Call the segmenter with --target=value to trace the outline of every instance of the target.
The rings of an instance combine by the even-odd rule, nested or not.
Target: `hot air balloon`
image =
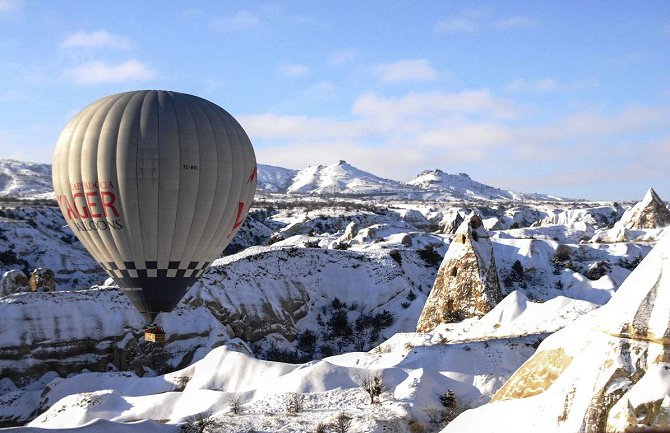
[[[148,323],[153,323],[158,312],[170,312],[213,260],[217,258],[239,230],[252,203],[256,182],[256,160],[250,140],[238,122],[227,112],[213,103],[196,96],[170,91],[144,90],[123,93],[105,97],[87,106],[70,121],[59,137],[53,159],[53,184],[60,209],[73,232],[91,254],[120,287]]]

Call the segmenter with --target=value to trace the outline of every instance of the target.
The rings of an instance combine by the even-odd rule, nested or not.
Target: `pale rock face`
[[[670,225],[670,212],[667,208],[664,203],[651,187],[647,192],[643,200],[630,209],[625,212],[621,219],[622,224],[625,228],[632,229],[648,229],[661,228]]]
[[[431,226],[430,221],[420,212],[416,210],[410,209],[404,211],[401,215],[404,221],[408,224],[419,229],[423,229],[428,230]]]
[[[460,213],[456,213],[453,218],[445,222],[444,228],[442,232],[444,234],[455,234],[458,229],[463,222],[463,218]]]
[[[29,284],[28,279],[22,271],[18,270],[11,270],[4,273],[1,280],[0,285],[0,296],[4,296],[19,292],[27,291]]]
[[[595,243],[608,243],[625,242],[631,237],[628,229],[626,229],[622,224],[617,224],[611,229],[602,231],[595,234],[588,242]]]
[[[54,273],[51,269],[45,268],[38,268],[33,271],[29,280],[30,289],[34,292],[56,292],[56,284],[54,278]]]
[[[445,432],[477,431],[482,432],[513,431],[523,432],[538,431],[595,433],[599,432],[670,431],[670,236],[666,235],[625,281],[608,304],[584,316],[546,339],[531,358],[520,368],[496,394],[488,404],[462,414],[446,428]]]
[[[499,219],[495,217],[491,217],[484,220],[483,221],[484,227],[488,230],[503,230],[504,228]]]
[[[461,320],[468,317],[483,316],[492,309],[502,298],[491,241],[478,216],[472,214],[467,216],[456,232],[454,240],[451,244],[439,269],[437,277],[417,324],[417,332],[429,332],[442,323]]]
[[[357,243],[362,244],[373,241],[377,238],[378,226],[371,226],[362,229],[357,233],[351,241],[351,243]]]
[[[348,242],[355,238],[359,231],[359,225],[355,221],[351,221],[346,227],[343,234],[337,241],[338,244],[343,244]]]

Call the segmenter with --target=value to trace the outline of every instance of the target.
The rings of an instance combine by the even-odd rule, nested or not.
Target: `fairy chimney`
[[[53,270],[46,268],[36,268],[32,273],[29,279],[29,284],[31,291],[36,292],[51,292],[56,291],[56,285]]]
[[[493,308],[502,298],[492,245],[488,233],[483,226],[481,218],[473,213],[466,217],[459,227],[438,271],[437,277],[417,324],[417,332],[429,332],[440,324],[463,320],[465,318],[477,316],[481,317]]]
[[[661,228],[670,225],[670,212],[664,203],[653,189],[649,188],[643,200],[625,212],[621,219],[622,225],[628,229],[650,229]]]

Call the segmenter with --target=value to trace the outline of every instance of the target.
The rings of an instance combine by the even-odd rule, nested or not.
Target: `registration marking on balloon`
[[[92,231],[119,230],[123,229],[124,225],[117,208],[116,201],[115,184],[110,180],[99,180],[97,181],[86,181],[69,183],[72,194],[71,201],[65,193],[57,195],[57,200],[62,212],[78,231],[83,232]]]

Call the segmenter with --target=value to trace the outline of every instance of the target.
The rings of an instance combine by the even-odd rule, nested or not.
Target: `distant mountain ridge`
[[[257,191],[262,193],[322,196],[395,196],[406,199],[512,201],[553,201],[565,199],[551,195],[520,193],[494,187],[477,182],[464,173],[450,174],[438,169],[423,171],[415,178],[407,182],[403,182],[383,178],[357,168],[342,160],[334,164],[310,166],[301,170],[289,169],[270,165],[258,164],[258,178]],[[54,198],[51,176],[51,165],[26,162],[0,158],[0,196],[28,199]]]
[[[450,194],[455,199],[510,200],[564,200],[563,198],[551,195],[532,193],[521,193],[502,189],[483,184],[473,180],[466,173],[450,174],[438,169],[422,171],[417,177],[407,182],[407,184],[415,186],[424,190]]]

